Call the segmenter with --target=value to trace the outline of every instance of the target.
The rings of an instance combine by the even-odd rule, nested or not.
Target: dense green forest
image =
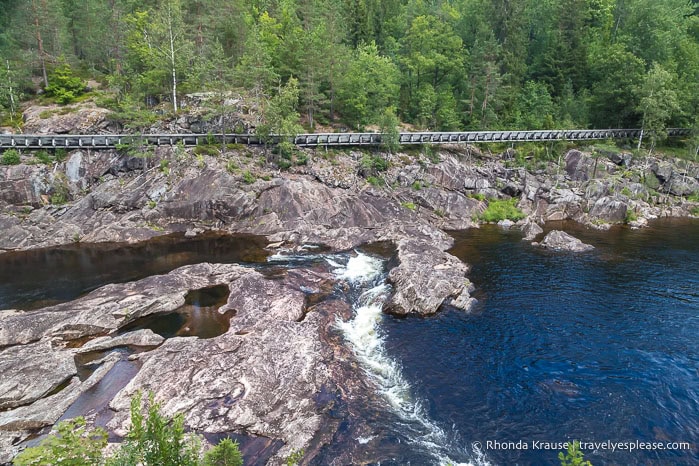
[[[193,0],[0,0],[0,102],[6,115],[41,88],[58,102],[71,102],[82,90],[84,79],[98,80],[110,92],[113,109],[127,113],[157,101],[168,102],[171,110],[178,111],[178,98],[187,92],[241,89],[262,104],[276,98],[296,104],[307,129],[331,123],[360,129],[395,115],[416,127],[435,130],[576,127],[636,127],[695,126],[699,107],[699,0]]]

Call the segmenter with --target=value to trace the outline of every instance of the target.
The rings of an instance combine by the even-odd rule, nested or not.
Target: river
[[[699,460],[699,232],[699,221],[669,219],[642,230],[618,228],[605,232],[592,231],[570,223],[547,225],[547,229],[562,228],[596,247],[592,252],[580,254],[548,252],[521,241],[521,233],[493,226],[453,233],[456,241],[452,253],[473,266],[469,276],[476,286],[477,305],[468,313],[447,307],[430,318],[397,318],[381,314],[381,305],[391,291],[386,279],[389,259],[368,249],[363,253],[266,256],[260,238],[207,236],[194,239],[172,238],[121,248],[116,245],[83,245],[0,255],[0,307],[31,309],[52,303],[69,300],[103,284],[132,280],[190,263],[212,261],[244,263],[257,268],[300,267],[320,261],[335,271],[338,281],[348,282],[347,295],[353,306],[353,317],[336,325],[366,375],[372,380],[378,401],[363,411],[373,428],[370,434],[322,449],[314,464],[330,463],[339,450],[351,450],[358,461],[383,464],[558,464],[559,444],[576,438],[587,443],[624,442],[620,452],[598,445],[585,449],[585,457],[594,464],[696,464]],[[181,324],[206,304],[199,296],[192,298],[192,307],[169,321],[173,328],[153,329],[168,337],[195,326]],[[628,442],[691,443],[691,449],[630,450]]]

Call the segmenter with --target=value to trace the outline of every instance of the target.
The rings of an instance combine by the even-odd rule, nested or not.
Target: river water
[[[580,254],[546,252],[521,241],[521,233],[489,227],[454,234],[457,243],[451,252],[473,266],[471,276],[479,302],[469,314],[449,308],[432,319],[383,319],[386,352],[401,365],[403,376],[411,385],[414,396],[422,400],[429,418],[457,439],[454,450],[476,444],[491,464],[559,464],[557,450],[544,451],[536,441],[553,443],[576,439],[586,442],[692,442],[690,450],[612,451],[608,449],[585,450],[585,458],[595,464],[699,464],[699,256],[699,221],[662,221],[643,231],[620,228],[606,232],[591,231],[571,224],[556,225],[597,247],[593,252]]]
[[[546,252],[521,241],[521,233],[492,227],[453,233],[457,242],[451,252],[473,266],[470,275],[479,303],[468,313],[447,307],[431,318],[395,318],[381,313],[382,304],[392,290],[386,280],[388,259],[369,248],[365,252],[329,255],[313,250],[299,256],[267,256],[258,237],[170,238],[123,248],[88,245],[1,255],[0,308],[14,306],[25,309],[70,299],[105,283],[131,280],[156,273],[164,273],[180,265],[205,261],[246,263],[257,268],[302,267],[321,261],[349,288],[343,288],[354,310],[352,319],[337,322],[336,328],[356,357],[358,365],[374,384],[378,401],[364,410],[373,432],[323,449],[313,464],[331,464],[338,451],[350,451],[361,463],[389,465],[397,464],[558,464],[558,448],[543,450],[545,443],[561,443],[574,439],[590,442],[690,442],[691,449],[616,451],[600,448],[585,449],[585,456],[594,464],[699,464],[699,221],[663,221],[643,230],[620,228],[605,232],[590,231],[573,224],[549,224],[547,228],[562,228],[596,247],[593,252],[580,254]],[[164,328],[152,327],[166,337],[197,327],[183,323],[218,299],[217,294],[211,303],[198,296]]]

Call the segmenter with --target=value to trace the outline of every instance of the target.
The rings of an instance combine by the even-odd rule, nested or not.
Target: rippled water
[[[585,451],[586,458],[594,464],[699,464],[699,242],[699,221],[664,221],[644,230],[619,229],[608,232],[595,232],[568,225],[550,225],[564,228],[598,249],[586,254],[550,253],[520,241],[521,234],[490,227],[456,234],[457,241],[453,253],[474,266],[470,276],[477,288],[478,304],[470,314],[448,309],[431,319],[385,319],[384,324],[386,352],[401,362],[405,378],[410,381],[415,396],[426,401],[428,414],[436,423],[450,429],[465,447],[478,440],[489,461],[496,464],[559,464],[556,451],[533,450],[533,441],[562,442],[572,439],[592,441],[692,442],[690,451]],[[526,442],[530,449],[487,449],[487,441]]]

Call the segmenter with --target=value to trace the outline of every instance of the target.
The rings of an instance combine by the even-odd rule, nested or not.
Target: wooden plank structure
[[[0,150],[11,148],[42,149],[64,148],[69,149],[87,148],[96,149],[108,149],[131,145],[149,145],[156,146],[182,144],[188,146],[225,142],[227,144],[262,145],[264,141],[259,135],[251,134],[174,134],[146,134],[142,135],[110,134],[75,135],[57,134],[51,135],[33,134],[1,134],[0,139]],[[620,139],[637,139],[641,133],[641,129],[594,129],[587,130],[495,131],[459,132],[411,132],[399,133],[399,143],[406,145],[429,144],[454,144],[539,141],[562,141]],[[296,135],[293,139],[296,145],[302,147],[311,147],[381,145],[382,133],[310,133]],[[684,137],[691,135],[691,130],[684,128],[672,128],[667,131],[669,137]],[[272,136],[268,142],[274,144],[285,138],[291,139],[293,136]]]

